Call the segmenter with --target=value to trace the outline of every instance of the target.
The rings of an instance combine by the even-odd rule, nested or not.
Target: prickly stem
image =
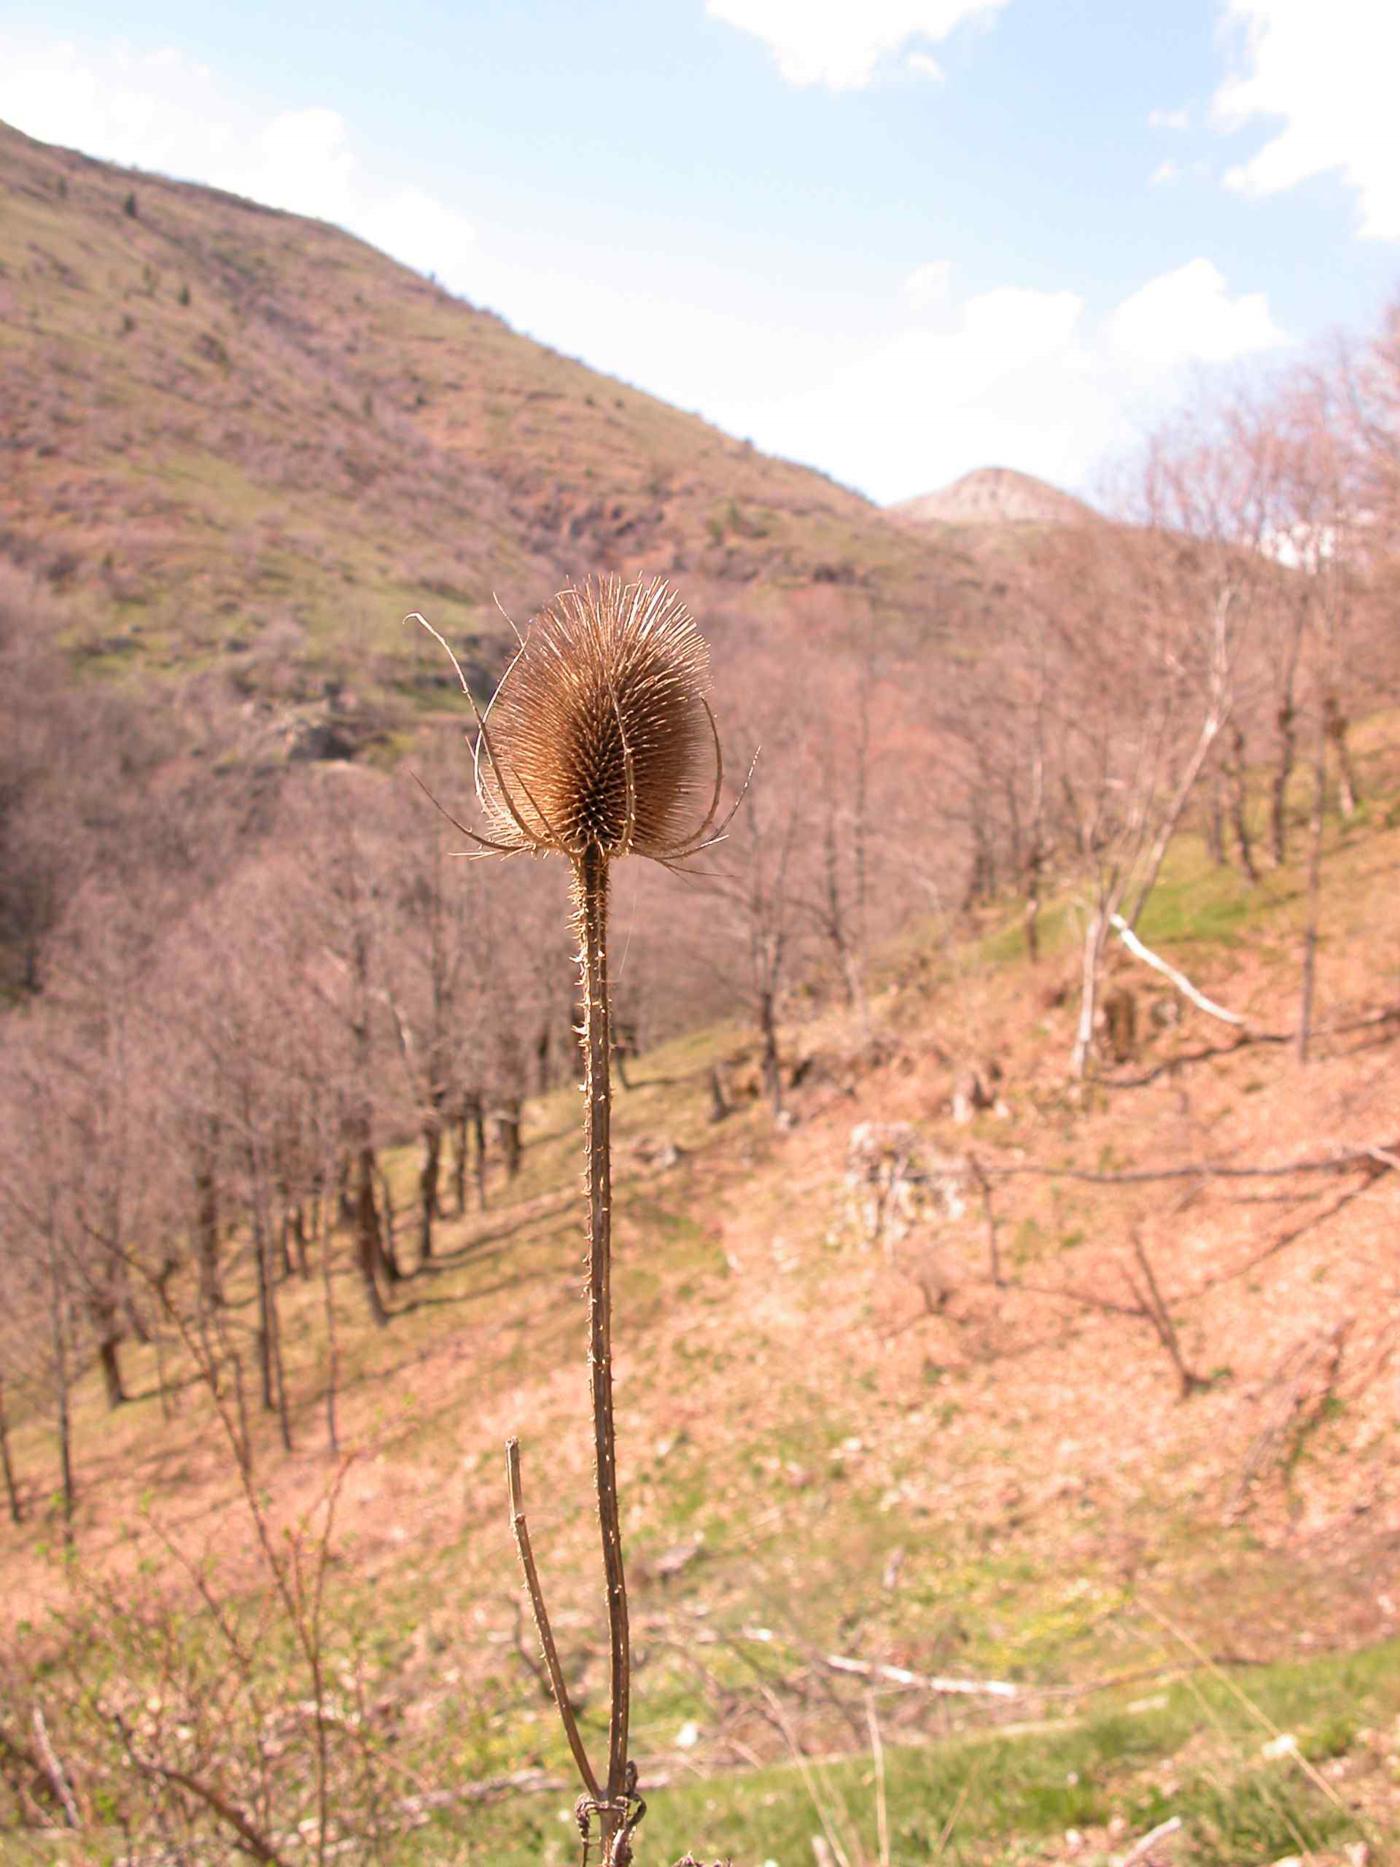
[[[608,859],[600,848],[592,844],[576,859],[574,881],[581,944],[580,963],[583,992],[589,1211],[590,1368],[595,1438],[595,1470],[607,1596],[611,1675],[609,1753],[603,1828],[603,1859],[607,1861],[627,1784],[630,1671],[629,1625],[616,1471],[611,1345],[611,1303],[610,1012],[607,955]]]

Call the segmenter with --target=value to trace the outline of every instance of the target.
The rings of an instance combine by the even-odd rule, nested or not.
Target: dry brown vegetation
[[[565,1861],[578,1845],[555,1819],[557,1748],[509,1571],[500,1445],[523,1428],[568,1690],[596,1739],[606,1649],[595,1640],[578,1336],[577,1001],[561,881],[530,860],[476,863],[407,773],[488,841],[513,814],[477,809],[457,705],[405,609],[422,609],[475,674],[502,659],[493,588],[526,615],[577,568],[677,570],[712,642],[727,746],[762,756],[725,840],[675,875],[618,867],[613,922],[624,1531],[636,1568],[642,1789],[703,1763],[701,1788],[647,1818],[657,1850],[788,1848],[804,1820],[836,1861],[862,1850],[810,1756],[854,1751],[916,1774],[917,1745],[1005,1716],[1083,1708],[1108,1681],[1353,1648],[1394,1633],[1397,1111],[1396,750],[1397,322],[1356,352],[1196,408],[1135,462],[1121,522],[917,535],[857,499],[535,347],[334,231],[44,149],[5,131],[0,371],[11,445],[0,562],[0,1433],[9,1695],[0,1723],[4,1821],[109,1857]],[[1393,1813],[1384,1736],[1342,1747],[1340,1786],[1263,1823],[1178,1785],[1197,1860],[1229,1861],[1241,1835],[1369,1836]],[[883,1799],[871,1858],[934,1859],[955,1800]],[[609,789],[568,824],[585,852],[627,821],[660,851],[680,819],[643,820],[614,759]],[[1114,1852],[1109,1815],[1158,1805],[1094,1752],[1111,1790],[1046,1806]],[[969,1860],[1011,1860],[1027,1811],[983,1832],[960,1801]],[[778,1778],[746,1801],[744,1773],[798,1757],[803,1816]],[[534,716],[501,716],[529,769]],[[555,823],[552,793],[512,820]]]

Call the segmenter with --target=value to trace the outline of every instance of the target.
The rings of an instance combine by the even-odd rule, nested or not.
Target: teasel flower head
[[[610,859],[634,852],[669,865],[697,853],[724,834],[716,825],[723,783],[723,759],[709,698],[708,649],[685,605],[662,578],[628,584],[611,575],[564,590],[531,621],[489,707],[478,716],[473,754],[477,794],[487,823],[485,836],[456,825],[485,851],[565,854],[576,863],[591,849]]]

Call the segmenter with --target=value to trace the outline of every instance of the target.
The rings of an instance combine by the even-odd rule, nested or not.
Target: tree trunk
[[[211,1168],[201,1167],[195,1174],[195,1234],[200,1300],[205,1307],[219,1306],[223,1301],[219,1257],[219,1204],[217,1179]]]
[[[994,887],[994,874],[991,856],[980,833],[975,830],[973,856],[964,898],[964,909],[969,911],[991,895]]]
[[[1028,959],[1033,964],[1038,963],[1041,953],[1039,929],[1044,861],[1044,850],[1037,834],[1031,843],[1026,862],[1026,894],[1024,910],[1024,925]]]
[[[1344,820],[1349,820],[1354,815],[1359,803],[1359,790],[1349,744],[1349,725],[1335,694],[1329,693],[1325,700],[1326,730],[1336,753],[1338,776],[1338,798],[1340,813]]]
[[[279,1216],[277,1232],[281,1279],[289,1282],[296,1272],[291,1249],[291,1221],[289,1204],[279,1203]]]
[[[1278,751],[1271,791],[1271,854],[1276,866],[1285,864],[1287,853],[1287,794],[1296,760],[1296,712],[1290,700],[1285,700],[1277,712]]]
[[[327,1357],[325,1400],[328,1443],[332,1455],[339,1454],[337,1411],[339,1359],[338,1338],[331,1264],[331,1228],[328,1215],[318,1229],[323,1306],[326,1327]]]
[[[176,1396],[171,1388],[167,1372],[163,1337],[158,1331],[153,1338],[154,1355],[156,1366],[157,1385],[162,1420],[168,1422],[175,1418],[178,1410]]]
[[[59,1278],[55,1241],[51,1236],[48,1240],[49,1268],[49,1316],[59,1448],[64,1546],[72,1548],[76,1495],[72,1459],[71,1415],[66,1332],[64,1325],[63,1298]]]
[[[347,1151],[340,1159],[337,1167],[336,1196],[342,1225],[349,1227],[356,1225],[358,1210],[358,1181],[353,1162],[359,1158]]]
[[[303,1282],[310,1281],[312,1272],[309,1254],[306,1215],[302,1204],[298,1201],[290,1208],[290,1226],[291,1240],[294,1247],[297,1273]]]
[[[20,1525],[23,1519],[22,1505],[12,1462],[3,1376],[0,1376],[0,1468],[2,1468],[10,1519],[14,1525]]]
[[[1300,1063],[1308,1062],[1314,1004],[1326,784],[1327,749],[1329,730],[1325,715],[1318,728],[1314,757],[1314,780],[1309,832],[1306,909],[1297,1040],[1297,1056]]]
[[[98,1354],[108,1408],[113,1411],[127,1401],[122,1377],[119,1358],[120,1335],[109,1325],[98,1338]]]
[[[376,1156],[375,1173],[379,1189],[381,1221],[379,1232],[380,1268],[391,1286],[403,1280],[404,1274],[398,1258],[397,1243],[397,1217],[390,1185],[386,1174]]]
[[[1149,854],[1143,879],[1138,888],[1131,913],[1127,917],[1130,929],[1136,928],[1158,879],[1168,850],[1227,717],[1217,706],[1212,708],[1203,722],[1194,748],[1181,775],[1170,803],[1160,823]],[[1242,754],[1243,739],[1237,728],[1235,737]]]
[[[1207,806],[1206,831],[1207,850],[1212,863],[1217,866],[1223,866],[1226,860],[1224,832],[1223,785],[1220,774],[1217,770],[1212,773]]]
[[[455,1113],[452,1125],[453,1149],[451,1175],[455,1214],[459,1219],[465,1215],[468,1150],[468,1115],[465,1103]]]
[[[276,1410],[276,1386],[274,1366],[274,1340],[273,1309],[275,1304],[267,1240],[258,1198],[254,1195],[253,1240],[258,1320],[256,1339],[260,1375],[262,1404],[265,1411],[271,1412]]]
[[[772,992],[764,989],[759,996],[759,1022],[762,1047],[761,1062],[763,1086],[775,1121],[781,1120],[784,1112],[782,1079],[775,1000]]]
[[[1229,764],[1230,816],[1241,869],[1250,882],[1257,882],[1258,876],[1248,821],[1248,789],[1244,734],[1237,725],[1233,731]]]
[[[471,1112],[474,1142],[474,1165],[478,1211],[485,1212],[487,1204],[486,1180],[487,1154],[484,1102],[478,1095],[472,1101]]]
[[[860,961],[854,949],[846,903],[841,886],[839,851],[834,812],[829,810],[824,843],[825,911],[823,917],[846,995],[848,1008],[858,1015],[862,1032],[868,1034],[868,1019]]]
[[[500,1141],[508,1179],[512,1180],[519,1174],[522,1152],[521,1127],[521,1097],[505,1097],[495,1117],[498,1141]]]
[[[1099,985],[1108,926],[1108,916],[1104,908],[1096,908],[1089,921],[1084,939],[1080,1007],[1075,1040],[1071,1058],[1071,1075],[1076,1080],[1083,1080],[1086,1075],[1094,1039]]]
[[[153,1334],[140,1307],[128,1289],[123,1295],[122,1310],[132,1337],[142,1346],[150,1346],[153,1341]],[[175,1263],[168,1258],[157,1278],[157,1282],[163,1279],[166,1284],[174,1273]]]
[[[360,1148],[356,1157],[354,1219],[357,1261],[371,1315],[377,1326],[385,1326],[390,1319],[379,1285],[381,1253],[379,1219],[375,1195],[375,1163],[373,1149],[366,1145]]]
[[[442,1123],[440,1115],[435,1112],[425,1120],[422,1129],[423,1156],[419,1178],[420,1212],[419,1265],[428,1263],[432,1259],[434,1222],[440,1217],[439,1183],[442,1145]]]

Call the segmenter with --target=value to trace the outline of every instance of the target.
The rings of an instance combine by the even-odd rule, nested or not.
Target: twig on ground
[[[1147,1184],[1198,1178],[1253,1179],[1350,1172],[1367,1167],[1373,1174],[1393,1169],[1400,1164],[1400,1139],[1271,1165],[1241,1165],[1203,1161],[1167,1167],[1101,1171],[1036,1162],[982,1163],[983,1173],[998,1178],[1023,1177],[1062,1178],[1090,1184],[1113,1185]]]
[[[1154,1847],[1159,1843],[1177,1834],[1182,1828],[1181,1818],[1174,1816],[1162,1822],[1140,1838],[1122,1858],[1119,1867],[1146,1867]]]
[[[1134,1227],[1132,1234],[1134,1256],[1144,1279],[1140,1285],[1129,1271],[1127,1279],[1143,1317],[1149,1322],[1170,1359],[1177,1374],[1181,1398],[1185,1400],[1208,1385],[1205,1379],[1190,1369],[1184,1357],[1175,1325],[1161,1292],[1139,1231]]]
[[[286,1859],[269,1838],[260,1832],[243,1810],[210,1785],[180,1769],[143,1756],[136,1748],[131,1731],[119,1714],[113,1714],[113,1720],[133,1766],[141,1774],[183,1789],[203,1803],[233,1832],[235,1846],[265,1867],[287,1867]]]
[[[1205,1046],[1164,1058],[1150,1069],[1131,1077],[1103,1075],[1097,1079],[1102,1086],[1117,1089],[1143,1088],[1187,1065],[1212,1061],[1255,1046],[1285,1046],[1297,1043],[1297,1030],[1278,1031],[1241,1029],[1231,1042]],[[1316,1038],[1348,1036],[1400,1023],[1400,1005],[1393,1005],[1358,1018],[1317,1027],[1312,1035]]]
[[[79,1829],[82,1825],[76,1801],[50,1737],[46,1721],[39,1705],[35,1703],[32,1714],[32,1721],[39,1752],[47,1776],[63,1808],[69,1827]]]
[[[938,1696],[947,1695],[983,1696],[1014,1700],[1022,1696],[1022,1688],[1010,1682],[993,1680],[972,1680],[933,1675],[922,1675],[905,1668],[838,1655],[823,1655],[823,1662],[831,1671],[886,1682]]]

